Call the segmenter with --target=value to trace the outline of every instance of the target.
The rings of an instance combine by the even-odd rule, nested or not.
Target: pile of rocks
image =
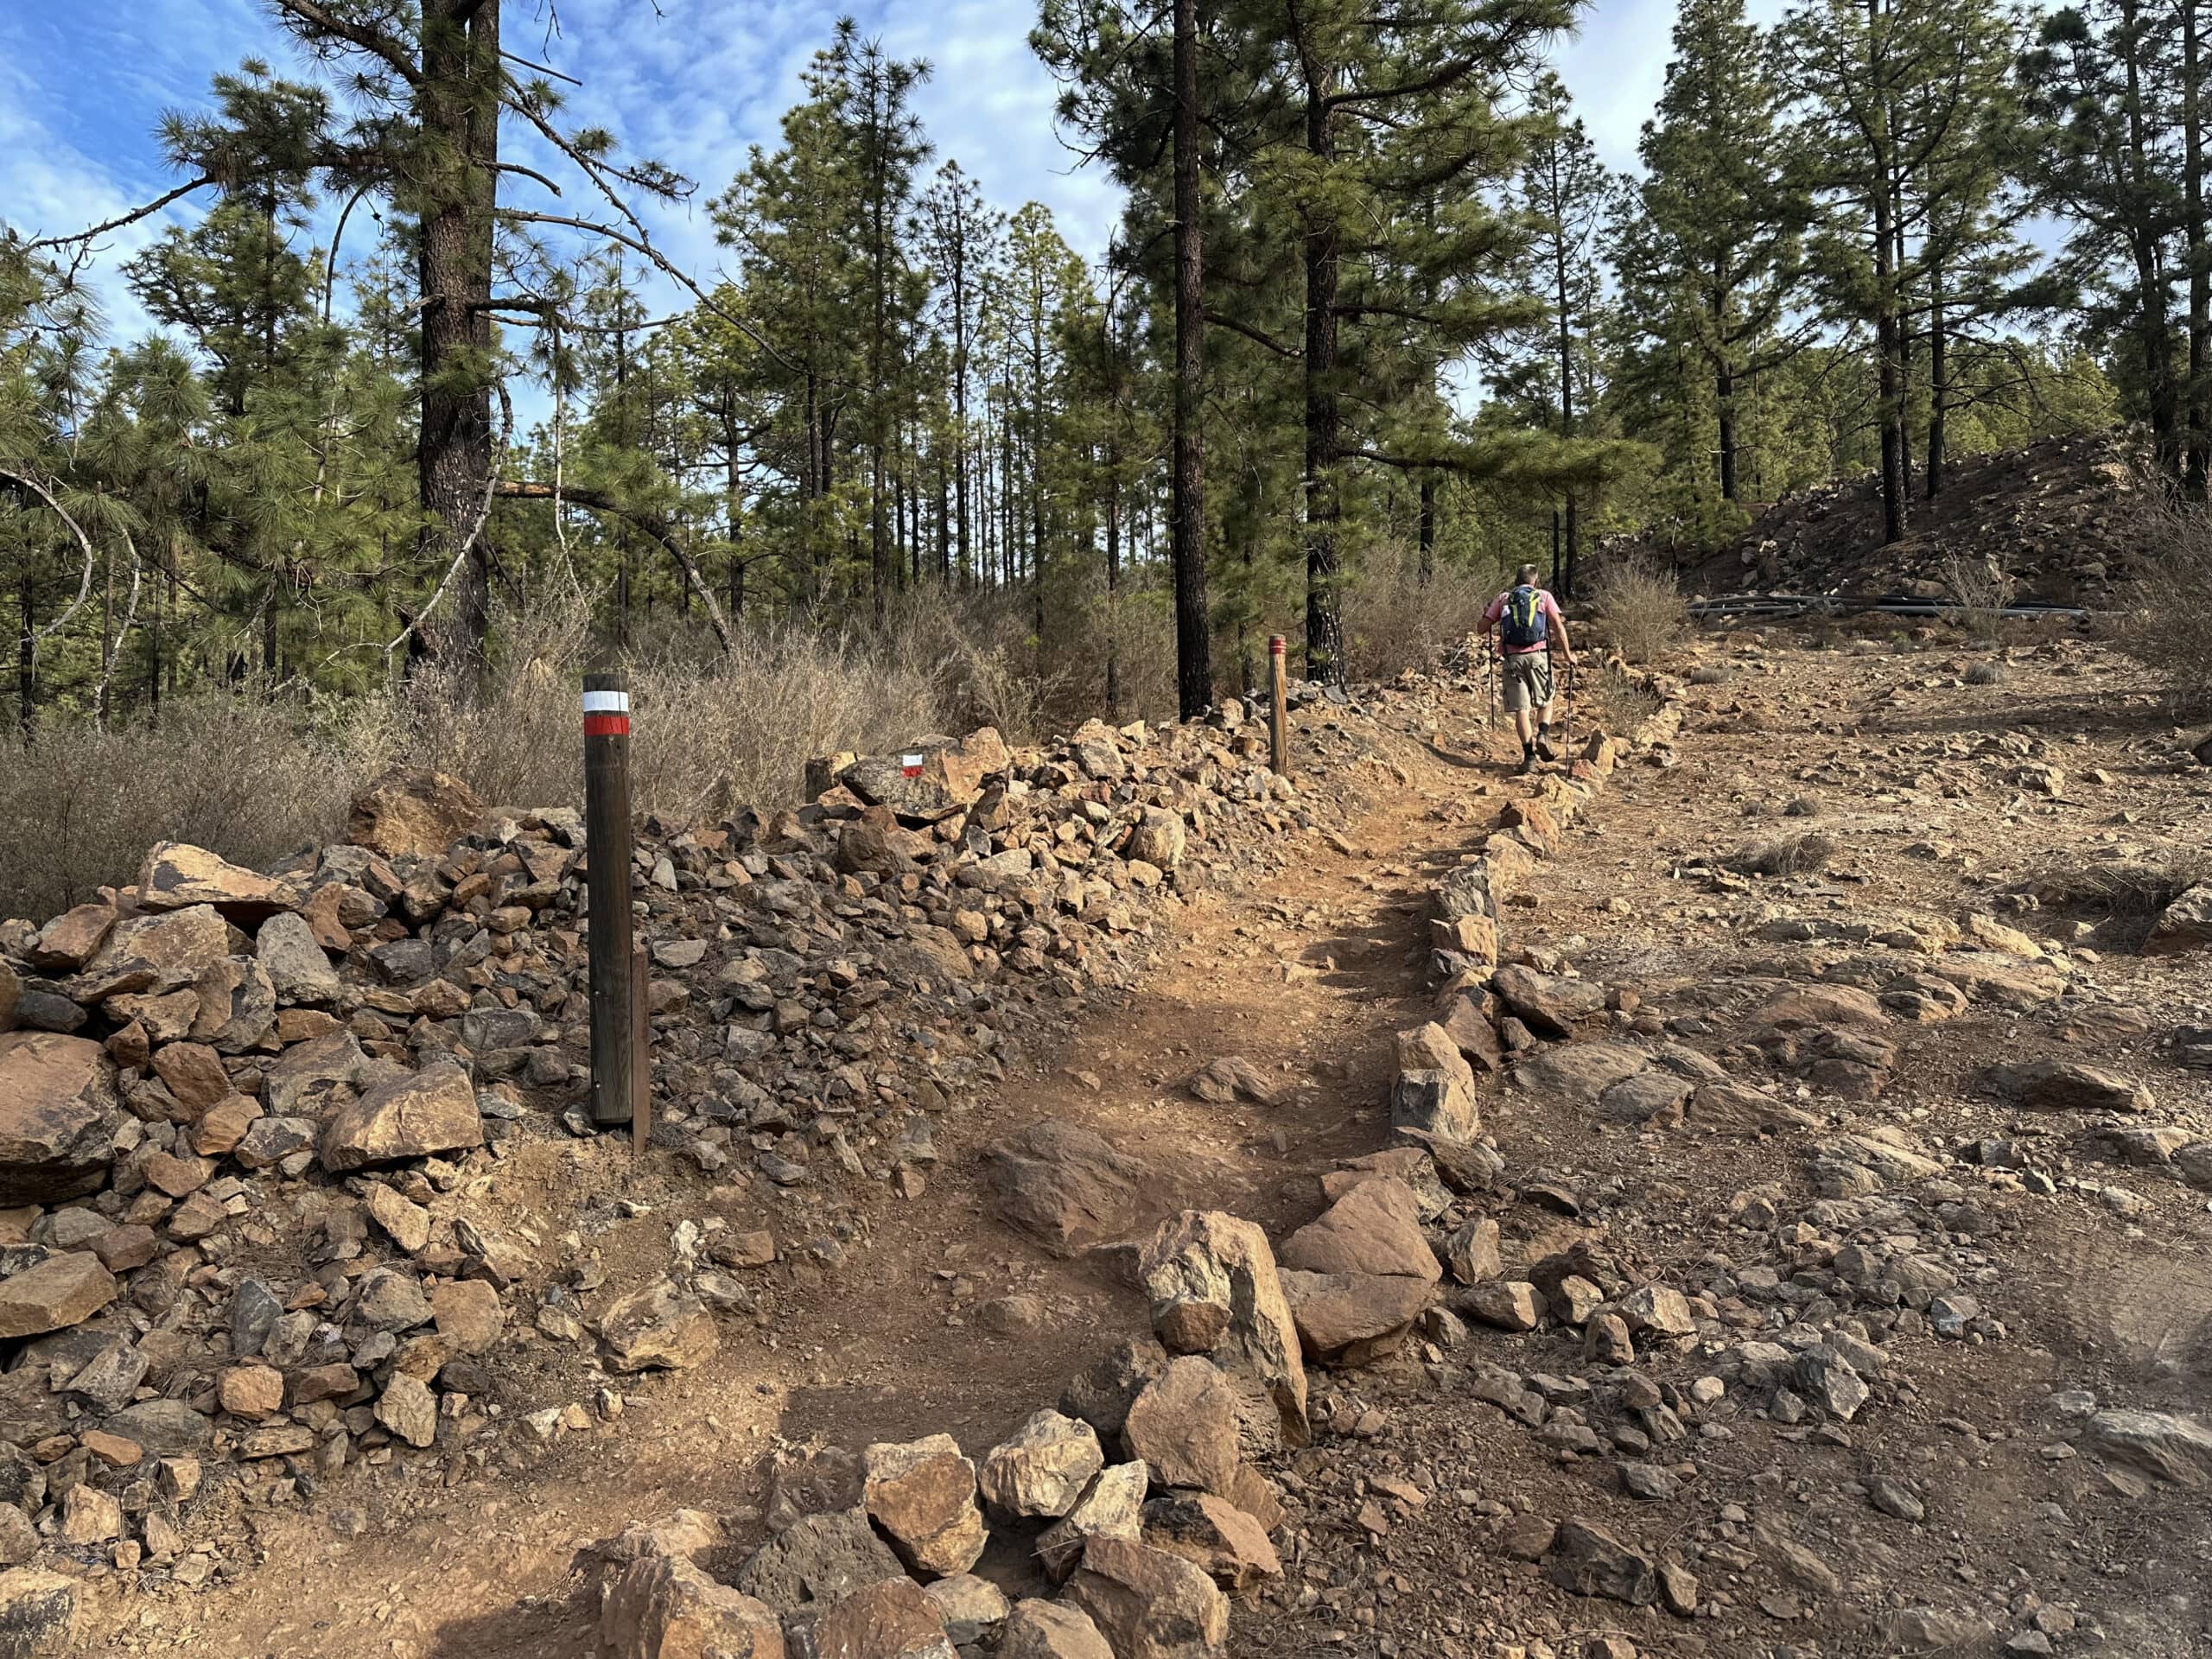
[[[1744,533],[1685,575],[1694,591],[1881,594],[1952,598],[1946,580],[1950,560],[2001,572],[2016,582],[2021,597],[2094,604],[2111,583],[2125,579],[2139,535],[2133,497],[2137,472],[2124,439],[2101,434],[2049,436],[2015,450],[1958,460],[1946,489],[1933,500],[1915,499],[1906,539],[1883,546],[1879,501],[1872,475],[1811,486],[1783,497],[1760,512]],[[1599,556],[1637,550],[1638,543],[1626,539],[1601,549]]]
[[[257,872],[175,842],[151,849],[137,881],[43,924],[0,922],[0,1336],[23,1344],[0,1382],[0,1567],[56,1548],[85,1562],[188,1586],[237,1569],[190,1522],[213,1491],[281,1503],[356,1461],[423,1453],[480,1469],[512,1429],[550,1439],[563,1412],[512,1397],[500,1370],[518,1325],[621,1373],[694,1364],[715,1349],[717,1313],[749,1306],[730,1274],[777,1254],[766,1234],[690,1228],[671,1275],[620,1292],[594,1262],[556,1271],[534,1236],[491,1224],[474,1199],[487,1172],[529,1141],[587,1134],[588,972],[583,936],[589,849],[575,810],[486,809],[456,779],[416,772],[386,779],[356,803],[347,839]],[[822,762],[818,798],[802,809],[699,827],[647,823],[634,850],[633,893],[652,962],[657,1145],[734,1188],[919,1190],[936,1154],[931,1121],[999,1075],[1007,1044],[1054,1007],[1133,972],[1159,906],[1312,819],[1289,781],[1266,770],[1266,732],[1232,699],[1203,720],[1162,729],[1092,724],[1044,749],[1011,750],[993,732],[924,742],[918,774],[894,756]]]
[[[992,1651],[1003,1659],[1204,1659],[1224,1651],[1231,1599],[1249,1597],[1281,1573],[1269,1534],[1282,1518],[1279,1493],[1255,1462],[1308,1439],[1306,1371],[1273,1255],[1259,1227],[1221,1212],[1187,1211],[1163,1224],[1140,1252],[1136,1268],[1150,1303],[1154,1337],[1122,1343],[1004,1440],[970,1459],[950,1435],[814,1454],[774,1471],[764,1520],[770,1535],[718,1575],[733,1541],[721,1522],[691,1511],[594,1545],[581,1561],[597,1582],[599,1652],[607,1659],[676,1659],[676,1655],[811,1653],[848,1659],[944,1659]]]

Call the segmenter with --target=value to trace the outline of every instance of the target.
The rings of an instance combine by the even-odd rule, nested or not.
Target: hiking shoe
[[[1516,774],[1523,776],[1530,774],[1535,770],[1537,764],[1537,758],[1534,751],[1525,752],[1521,761],[1516,769]]]
[[[1540,733],[1535,741],[1535,753],[1546,761],[1555,761],[1559,757],[1548,735]]]

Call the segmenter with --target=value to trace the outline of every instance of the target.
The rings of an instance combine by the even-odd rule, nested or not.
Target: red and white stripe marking
[[[918,752],[907,752],[901,754],[901,769],[903,777],[909,779],[921,777],[925,763],[925,753]]]
[[[629,715],[630,698],[626,691],[584,691],[582,697],[584,731],[587,736],[627,736],[630,729]]]

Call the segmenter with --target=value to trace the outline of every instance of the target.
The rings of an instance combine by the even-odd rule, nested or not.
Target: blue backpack
[[[1543,595],[1538,588],[1524,583],[1509,591],[1501,622],[1501,636],[1508,649],[1523,651],[1544,645],[1548,641],[1548,624],[1543,606]]]

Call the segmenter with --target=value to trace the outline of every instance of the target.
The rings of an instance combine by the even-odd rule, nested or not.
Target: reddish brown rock
[[[120,1118],[111,1065],[100,1043],[45,1031],[0,1033],[0,1205],[49,1204],[96,1191],[105,1180],[112,1158],[112,1138]]]
[[[300,894],[288,884],[231,863],[207,849],[183,842],[159,842],[149,851],[141,871],[137,894],[137,908],[143,912],[164,912],[207,904],[241,926],[255,926],[273,914],[296,907]]]
[[[939,1577],[965,1573],[982,1554],[988,1535],[978,1504],[976,1465],[963,1456],[950,1435],[938,1434],[910,1443],[877,1443],[867,1448],[862,1464],[864,1507],[909,1569]]]
[[[1179,1556],[1140,1544],[1103,1538],[1091,1541],[1067,1593],[1071,1601],[1090,1616],[1118,1659],[1215,1659],[1224,1649],[1228,1621],[1228,1599],[1204,1570]]]
[[[690,1560],[680,1556],[649,1554],[630,1562],[607,1585],[601,1601],[597,1659],[785,1659],[786,1650],[780,1619],[763,1603],[718,1582]]]
[[[195,906],[168,913],[137,916],[118,922],[70,988],[80,1001],[95,1003],[126,992],[160,995],[191,986],[213,964],[230,953],[235,930],[210,906]]]
[[[483,1144],[482,1125],[467,1073],[455,1064],[440,1060],[417,1072],[372,1088],[352,1103],[342,1107],[324,1124],[318,1152],[324,1169],[336,1173],[437,1153],[474,1148]]]
[[[461,780],[434,771],[401,767],[385,772],[358,794],[351,804],[346,830],[348,842],[390,858],[442,856],[452,843],[476,832],[486,816],[483,805]]]
[[[80,905],[48,922],[32,943],[29,954],[32,966],[51,972],[74,972],[95,956],[118,918],[114,906],[103,901]]]
[[[1131,1454],[1147,1464],[1154,1481],[1162,1486],[1194,1487],[1225,1495],[1233,1484],[1240,1459],[1236,1390],[1214,1364],[1202,1357],[1176,1357],[1145,1388],[1130,1408],[1123,1433]]]
[[[118,1282],[92,1251],[77,1251],[50,1256],[38,1264],[0,1281],[0,1338],[14,1338],[70,1328],[85,1321],[114,1300],[118,1291]]]

